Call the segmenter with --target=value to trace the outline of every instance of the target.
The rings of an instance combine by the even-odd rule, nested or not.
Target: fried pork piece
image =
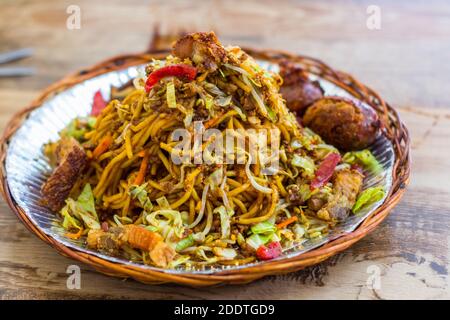
[[[45,205],[54,211],[59,211],[64,205],[66,200],[78,177],[85,167],[87,162],[87,157],[82,147],[74,138],[68,137],[64,137],[59,141],[55,151],[57,166],[53,172],[42,187],[41,191]]]
[[[303,69],[294,63],[287,61],[282,61],[280,64],[280,75],[283,79],[283,84],[280,89],[281,96],[286,100],[287,107],[292,111],[295,112],[303,113],[304,110],[315,101],[323,97],[323,90],[317,81],[310,81]]]
[[[182,59],[189,58],[195,63],[200,72],[208,71],[211,72],[215,71],[218,67],[218,63],[225,63],[227,60],[227,54],[225,50],[218,40],[214,32],[205,33],[203,32],[198,32],[196,33],[188,34],[177,41],[173,47],[173,54]]]
[[[336,172],[333,178],[333,193],[328,202],[317,211],[317,216],[322,219],[330,221],[342,221],[349,215],[359,193],[363,182],[363,175],[358,170],[348,169],[343,169]]]
[[[333,145],[341,150],[347,151],[364,149],[375,141],[380,126],[380,122],[376,112],[372,109],[363,107],[350,100],[339,97],[324,97],[316,102],[308,108],[303,118],[303,124],[311,129],[318,134],[329,144]]]
[[[89,247],[113,255],[118,255],[119,252],[123,245],[128,245],[134,248],[144,250],[149,252],[151,260],[158,266],[165,267],[172,261],[175,255],[175,251],[163,241],[162,236],[156,233],[135,225],[128,225],[124,226],[111,228],[107,231],[99,230],[90,230],[87,239],[87,243]]]

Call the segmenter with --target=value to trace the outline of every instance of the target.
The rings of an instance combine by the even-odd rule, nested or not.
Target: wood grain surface
[[[412,180],[406,195],[385,222],[371,234],[345,252],[321,264],[296,273],[268,278],[246,285],[196,289],[171,285],[149,286],[130,280],[122,280],[102,275],[81,264],[81,289],[67,289],[67,267],[76,263],[58,254],[27,231],[4,203],[0,201],[0,299],[111,299],[348,299],[450,299],[449,278],[450,237],[450,3],[446,1],[262,1],[126,1],[56,1],[0,0],[0,52],[26,47],[33,47],[36,53],[32,57],[10,65],[36,67],[36,75],[22,78],[0,78],[0,126],[2,130],[13,113],[25,106],[45,87],[68,73],[97,62],[116,54],[141,51],[148,47],[155,25],[163,35],[181,31],[215,30],[225,44],[281,49],[317,57],[335,68],[347,71],[377,91],[398,109],[412,136]],[[370,30],[366,27],[367,7],[373,3],[381,8],[381,30]],[[67,8],[72,3],[81,8],[81,30],[66,29]]]

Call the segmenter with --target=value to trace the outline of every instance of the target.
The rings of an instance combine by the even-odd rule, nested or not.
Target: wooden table
[[[0,124],[1,130],[14,112],[23,107],[46,86],[68,73],[116,54],[144,50],[148,45],[155,24],[159,24],[161,33],[214,29],[225,43],[288,50],[320,58],[334,67],[348,71],[376,90],[398,110],[410,130],[412,139],[412,181],[404,198],[384,223],[371,234],[348,250],[317,266],[292,274],[267,278],[247,285],[200,289],[185,288],[173,285],[147,286],[131,280],[123,281],[100,274],[82,264],[81,290],[68,290],[66,268],[75,262],[61,256],[28,232],[2,200],[0,204],[0,298],[5,299],[89,298],[204,299],[333,299],[450,298],[448,273],[450,242],[450,8],[448,1],[299,1],[194,1],[190,3],[179,1],[130,1],[125,4],[118,0],[104,1],[77,0],[81,10],[81,30],[66,29],[66,7],[74,1],[5,1],[0,3],[0,51],[24,47],[35,47],[35,56],[16,64],[38,68],[35,77],[0,79]],[[367,7],[375,3],[381,10],[381,30],[370,30],[366,27]],[[376,274],[380,275],[379,286],[369,286]]]

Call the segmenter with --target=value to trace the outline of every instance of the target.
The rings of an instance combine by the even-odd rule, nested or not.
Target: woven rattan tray
[[[354,97],[364,102],[376,110],[383,122],[383,134],[392,144],[395,159],[392,168],[392,180],[391,187],[384,202],[354,230],[317,248],[302,254],[237,269],[223,270],[207,274],[187,272],[170,273],[155,268],[151,269],[110,260],[66,246],[62,242],[41,230],[32,220],[23,208],[14,200],[8,184],[5,167],[5,160],[9,145],[9,140],[33,110],[40,107],[42,103],[59,92],[87,80],[102,74],[146,63],[153,58],[160,59],[167,55],[166,51],[121,56],[113,58],[89,68],[68,76],[49,87],[25,109],[17,113],[8,123],[1,140],[0,151],[0,176],[1,182],[0,191],[10,207],[29,229],[43,240],[58,250],[62,254],[90,265],[99,271],[109,275],[121,277],[131,277],[139,281],[147,283],[165,283],[169,282],[195,286],[204,286],[225,283],[246,283],[265,276],[296,271],[318,263],[347,248],[370,232],[388,215],[390,211],[399,201],[409,180],[410,166],[408,131],[399,118],[397,112],[372,90],[360,83],[348,74],[334,70],[318,60],[311,58],[278,51],[260,51],[249,49],[244,49],[255,58],[275,63],[283,59],[288,59],[302,66],[308,73],[331,82],[341,88]]]

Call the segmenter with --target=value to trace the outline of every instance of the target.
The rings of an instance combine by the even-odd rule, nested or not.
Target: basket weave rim
[[[106,274],[119,277],[131,277],[141,282],[154,284],[170,282],[192,286],[206,286],[227,283],[231,284],[246,283],[265,276],[296,271],[318,263],[344,250],[375,229],[387,216],[392,209],[401,199],[409,182],[411,161],[410,156],[410,143],[408,130],[401,121],[397,112],[374,91],[361,83],[345,72],[337,71],[317,59],[277,50],[257,50],[249,48],[243,49],[253,57],[275,62],[286,59],[300,64],[309,72],[324,78],[347,91],[357,98],[372,106],[379,115],[383,123],[383,132],[393,144],[395,155],[395,161],[393,169],[392,185],[385,202],[368,217],[353,231],[308,252],[292,257],[236,269],[220,270],[212,274],[170,273],[161,270],[147,269],[132,265],[111,262],[96,256],[66,247],[55,239],[47,235],[36,226],[20,206],[13,199],[8,186],[5,168],[5,160],[8,147],[8,141],[31,112],[42,105],[45,100],[63,90],[98,75],[132,66],[146,63],[153,58],[159,59],[165,57],[169,51],[164,50],[160,51],[121,55],[106,60],[89,68],[80,70],[67,76],[46,88],[29,106],[16,113],[7,124],[0,140],[0,192],[9,206],[30,231],[64,255],[92,266],[99,271]]]

